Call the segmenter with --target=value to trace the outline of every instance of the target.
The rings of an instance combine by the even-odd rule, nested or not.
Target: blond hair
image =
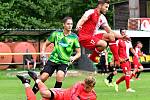
[[[87,76],[89,77],[86,77],[84,81],[85,83],[86,84],[93,87],[96,83],[96,79],[92,76]]]

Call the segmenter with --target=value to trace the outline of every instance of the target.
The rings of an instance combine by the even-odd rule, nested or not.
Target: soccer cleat
[[[28,79],[22,76],[19,75],[15,75],[21,80],[22,84],[26,83],[30,84],[30,79]]]
[[[104,82],[108,87],[109,85],[109,80],[105,79],[104,78]]]
[[[38,77],[36,73],[32,71],[28,71],[29,76],[35,81],[39,78]]]
[[[125,91],[128,92],[134,92],[136,91],[130,88],[129,88]]]
[[[118,87],[118,83],[117,85],[115,81],[114,83],[115,91],[118,92],[119,91]]]
[[[98,63],[100,61],[96,58],[97,57],[92,55],[92,54],[89,54],[88,57],[91,61]]]

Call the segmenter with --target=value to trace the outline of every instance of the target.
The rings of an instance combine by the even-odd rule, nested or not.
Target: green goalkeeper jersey
[[[50,61],[57,63],[68,64],[70,60],[70,58],[73,52],[76,48],[80,48],[80,46],[77,35],[73,33],[69,34],[70,35],[65,36],[63,32],[54,31],[48,38],[48,40],[52,43],[54,43],[54,48],[49,58]]]
[[[106,48],[108,55],[107,59],[108,57],[108,63],[112,62],[113,60],[113,55],[110,49],[110,47],[107,47],[107,50]]]

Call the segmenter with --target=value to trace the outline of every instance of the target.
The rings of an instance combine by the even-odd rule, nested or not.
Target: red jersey
[[[142,54],[141,49],[137,47],[135,47],[135,51],[137,55],[138,59]]]
[[[81,82],[80,82],[76,84],[71,88],[66,89],[56,88],[50,89],[53,91],[54,95],[54,100],[96,100],[96,93],[93,89],[91,92],[86,92],[84,88],[84,84]]]
[[[98,9],[91,9],[87,11],[86,11],[83,16],[87,18],[87,21],[83,24],[81,30],[80,28],[78,35],[79,33],[79,41],[88,39],[90,37],[96,34],[99,28],[99,27],[104,26],[108,26],[108,23],[105,16],[104,15],[99,13],[97,10]]]
[[[126,51],[126,44],[124,40],[120,39],[117,40],[118,48],[118,53],[120,58],[128,58]]]

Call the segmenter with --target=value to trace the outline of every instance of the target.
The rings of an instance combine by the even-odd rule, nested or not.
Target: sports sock
[[[32,90],[34,93],[35,95],[39,90],[39,88],[37,83],[35,83],[32,89]]]
[[[111,83],[114,75],[113,72],[112,72],[110,76],[109,84],[110,83]]]
[[[110,41],[109,44],[110,49],[113,54],[115,62],[116,61],[120,60],[119,59],[118,52],[118,48],[116,44],[116,41]]]
[[[130,76],[128,75],[125,76],[126,87],[127,89],[130,88]]]
[[[139,78],[139,76],[141,72],[139,71],[137,72],[136,73],[136,78]]]
[[[108,79],[110,84],[112,81],[113,76],[114,76],[113,72],[112,71],[107,78],[107,81]]]
[[[125,76],[124,75],[120,77],[116,82],[116,84],[118,84],[123,81],[125,80]]]
[[[62,82],[60,82],[56,81],[55,84],[54,88],[61,88],[62,84]]]

